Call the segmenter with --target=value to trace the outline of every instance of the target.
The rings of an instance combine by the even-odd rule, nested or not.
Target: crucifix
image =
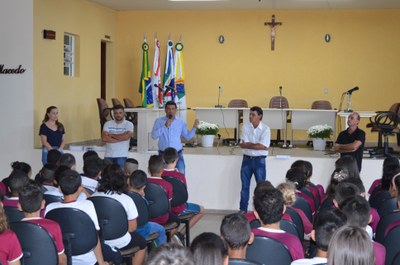
[[[277,26],[281,26],[282,24],[282,22],[276,22],[275,19],[275,15],[272,15],[272,21],[270,22],[265,22],[264,25],[266,26],[270,26],[271,28],[271,50],[273,51],[275,46],[275,42],[276,30]]]

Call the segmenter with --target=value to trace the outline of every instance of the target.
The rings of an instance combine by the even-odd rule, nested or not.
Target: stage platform
[[[189,197],[190,201],[204,205],[206,209],[217,210],[238,210],[239,205],[241,184],[240,179],[240,171],[242,159],[241,147],[222,146],[209,148],[197,147],[184,147],[184,156],[186,163],[186,174],[188,183]],[[311,161],[313,169],[312,181],[326,187],[329,181],[330,175],[334,168],[334,163],[340,155],[337,154],[329,155],[324,151],[316,151],[305,145],[297,145],[293,148],[289,149],[285,149],[278,147],[271,147],[267,159],[267,179],[275,185],[285,181],[286,172],[290,167],[293,162],[299,159]],[[381,177],[383,159],[379,159],[363,158],[361,177],[367,190],[375,178]],[[139,168],[147,172],[147,163],[150,155],[158,153],[156,151],[138,152],[133,148],[129,153],[129,157],[133,157],[139,161]],[[75,155],[77,162],[77,170],[81,172],[82,166],[82,156],[85,151],[68,151]],[[255,186],[255,180],[252,180],[251,191]],[[99,156],[104,157],[104,152],[99,151]]]

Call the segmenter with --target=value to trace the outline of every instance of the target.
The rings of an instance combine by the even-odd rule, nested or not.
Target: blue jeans
[[[42,147],[42,164],[45,165],[47,164],[47,161],[48,151],[46,147]],[[60,147],[55,146],[51,147],[54,149],[58,149]],[[65,152],[61,152],[62,154]]]
[[[185,174],[185,162],[183,156],[183,152],[181,151],[179,152],[178,153],[178,157],[179,157],[178,161],[176,165],[176,167],[180,173]],[[159,151],[159,155],[163,155],[164,152],[163,151]]]
[[[127,157],[104,157],[104,159],[108,160],[119,165],[120,165],[121,168],[124,168]]]
[[[144,225],[140,227],[139,227],[135,230],[146,239],[148,236],[154,233],[158,233],[159,235],[160,236],[156,239],[157,245],[158,246],[159,246],[167,242],[165,230],[163,226],[157,223],[149,221]]]
[[[266,180],[266,159],[263,157],[257,157],[253,158],[245,156],[243,157],[241,168],[241,181],[242,183],[240,205],[240,210],[247,212],[249,199],[249,193],[251,178],[254,173],[256,182],[258,183]]]

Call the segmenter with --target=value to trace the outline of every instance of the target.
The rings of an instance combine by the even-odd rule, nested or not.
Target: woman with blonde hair
[[[3,205],[0,201],[0,264],[16,265],[20,265],[20,260],[23,255],[21,247],[17,237],[14,232],[10,230],[8,225],[6,216],[3,207]]]

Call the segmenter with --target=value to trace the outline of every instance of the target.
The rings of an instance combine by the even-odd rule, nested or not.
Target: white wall
[[[0,74],[0,140],[1,144],[0,155],[0,179],[6,177],[10,172],[10,163],[17,160],[26,162],[36,164],[36,160],[41,159],[33,152],[33,110],[34,112],[33,92],[33,0],[0,0],[0,65],[3,63],[5,68],[16,68],[20,65],[27,70],[22,74]],[[34,172],[39,169],[34,164]]]

